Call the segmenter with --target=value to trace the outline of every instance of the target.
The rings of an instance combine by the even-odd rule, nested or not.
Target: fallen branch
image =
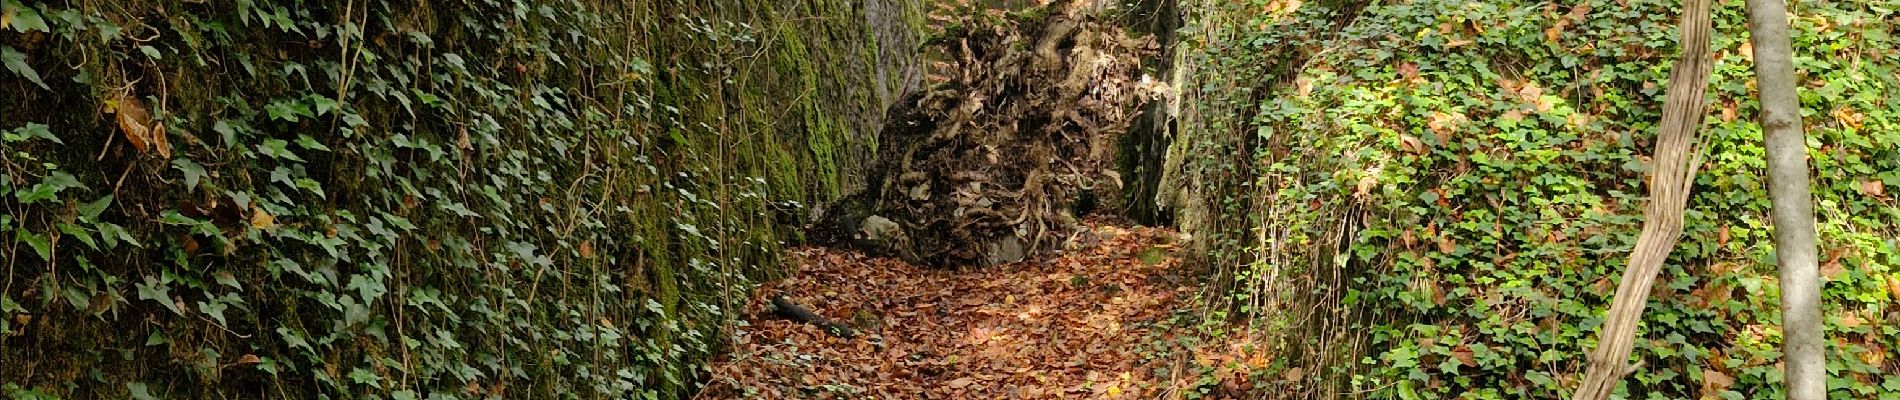
[[[774,296],[771,300],[774,309],[772,314],[798,322],[817,325],[827,332],[842,338],[855,338],[855,331],[848,326],[826,318],[815,313],[791,301],[782,294]]]

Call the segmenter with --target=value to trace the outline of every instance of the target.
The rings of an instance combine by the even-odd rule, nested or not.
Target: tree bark
[[[1685,0],[1680,25],[1682,54],[1672,67],[1661,124],[1657,137],[1644,226],[1615,294],[1606,322],[1599,334],[1598,347],[1588,357],[1587,371],[1573,400],[1608,400],[1624,376],[1639,367],[1627,364],[1638,325],[1656,276],[1681,235],[1684,212],[1700,157],[1695,145],[1695,134],[1703,122],[1706,90],[1712,66],[1709,58],[1710,0]]]
[[[1820,300],[1815,223],[1809,180],[1808,154],[1798,98],[1786,6],[1782,0],[1746,0],[1749,20],[1768,171],[1768,189],[1772,204],[1771,213],[1780,279],[1786,393],[1789,400],[1823,400],[1827,393]]]

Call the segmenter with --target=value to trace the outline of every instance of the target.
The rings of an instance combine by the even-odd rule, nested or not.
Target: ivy
[[[663,398],[691,391],[697,364],[716,351],[733,304],[754,282],[777,273],[778,249],[795,238],[771,205],[821,203],[844,177],[820,166],[861,163],[869,149],[813,154],[801,144],[873,132],[884,105],[868,80],[903,76],[861,34],[870,18],[846,4],[818,3],[793,11],[718,2],[673,0],[604,4],[559,0],[396,3],[256,0],[223,3],[167,0],[130,10],[94,1],[59,4],[0,0],[0,81],[20,94],[0,104],[0,239],[9,269],[0,298],[0,360],[0,394],[16,398],[184,398],[254,396],[293,398]],[[837,63],[816,68],[790,62],[817,56]],[[167,147],[157,151],[127,145],[134,139]],[[684,20],[698,21],[711,30],[687,32]],[[818,86],[821,75],[855,83]],[[921,8],[905,8],[906,20],[921,20]],[[920,30],[900,22],[873,29]],[[116,349],[47,352],[37,349]]]
[[[1478,2],[1438,1],[1231,5],[1205,1],[1194,6],[1184,56],[1193,67],[1176,153],[1222,155],[1184,163],[1176,173],[1194,180],[1183,224],[1196,227],[1210,265],[1238,265],[1221,270],[1239,308],[1282,335],[1274,345],[1296,360],[1278,368],[1321,368],[1337,392],[1365,392],[1375,398],[1540,398],[1568,396],[1639,228],[1647,156],[1674,44],[1675,1],[1593,1],[1563,5],[1505,0]],[[1706,162],[1698,176],[1683,239],[1657,282],[1633,357],[1646,363],[1623,383],[1630,398],[1777,398],[1780,394],[1778,294],[1770,243],[1762,152],[1745,20],[1738,2],[1718,6]],[[1814,164],[1823,253],[1831,398],[1894,398],[1900,332],[1879,322],[1900,307],[1900,243],[1893,240],[1900,213],[1892,190],[1899,164],[1900,83],[1894,79],[1893,2],[1797,4],[1793,17],[1803,105]],[[1326,336],[1365,344],[1356,352],[1326,351]],[[1316,308],[1329,317],[1307,320],[1274,311]],[[1194,217],[1248,215],[1248,222]]]

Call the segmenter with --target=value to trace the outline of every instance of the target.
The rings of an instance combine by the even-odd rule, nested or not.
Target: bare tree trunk
[[[1589,356],[1586,373],[1573,399],[1582,400],[1608,399],[1624,376],[1639,366],[1626,364],[1635,340],[1635,333],[1656,275],[1681,236],[1683,215],[1700,159],[1695,136],[1703,121],[1706,89],[1712,66],[1708,56],[1710,23],[1710,0],[1685,0],[1680,25],[1681,36],[1681,56],[1672,67],[1651,170],[1649,203],[1645,211],[1645,224],[1616,292],[1605,324],[1599,333],[1598,346]]]
[[[1775,246],[1779,266],[1786,390],[1789,400],[1823,400],[1827,394],[1817,259],[1815,219],[1810,189],[1805,134],[1795,87],[1796,81],[1786,6],[1782,0],[1746,0],[1753,46],[1755,70],[1761,108],[1761,122],[1764,132]]]

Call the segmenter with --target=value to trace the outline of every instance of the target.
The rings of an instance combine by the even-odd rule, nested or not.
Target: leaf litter
[[[1187,309],[1196,290],[1191,273],[1182,270],[1174,243],[1179,234],[1167,229],[1119,226],[1090,219],[1081,239],[1092,243],[1045,260],[957,270],[917,266],[895,259],[830,248],[802,248],[790,252],[798,267],[792,278],[763,284],[748,303],[747,324],[737,330],[728,353],[710,364],[697,398],[720,399],[752,398],[884,398],[927,399],[1172,398],[1198,382],[1199,376],[1178,376],[1184,363],[1227,367],[1216,374],[1215,390],[1252,388],[1246,373],[1235,372],[1264,364],[1260,354],[1248,354],[1232,342],[1198,344],[1192,355],[1157,356],[1147,344],[1185,333],[1166,321],[1178,311]],[[829,335],[818,326],[773,317],[767,298],[781,294],[825,317],[852,325],[862,333],[852,340]]]

